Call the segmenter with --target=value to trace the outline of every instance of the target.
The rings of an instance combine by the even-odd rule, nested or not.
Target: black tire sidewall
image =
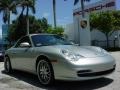
[[[50,62],[46,59],[40,59],[37,66],[37,74],[41,85],[48,86],[53,84],[54,80],[54,74],[52,66]],[[39,70],[40,65],[39,65],[41,60],[43,60],[47,62],[50,68],[51,76],[49,82],[46,84],[45,84],[40,81]]]
[[[11,73],[12,71],[11,63],[9,57],[5,57],[4,64],[5,71],[8,73]],[[9,70],[7,67],[7,61],[9,64]]]

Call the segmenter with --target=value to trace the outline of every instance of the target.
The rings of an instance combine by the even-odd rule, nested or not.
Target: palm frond
[[[20,5],[23,9],[23,6],[25,10],[25,8],[30,8],[26,10],[28,10],[30,9],[34,15],[35,13],[35,0],[19,0],[19,7]],[[21,14],[22,13],[23,13],[24,10],[22,10]],[[29,11],[25,11],[27,12]]]
[[[36,12],[35,8],[36,7],[32,6],[30,7],[29,7],[33,14],[37,13]]]
[[[16,1],[18,0],[0,0],[0,13],[3,12],[3,20],[5,24],[8,20],[9,23],[9,20],[10,18],[9,19],[10,13],[11,12],[15,14],[17,14],[17,9],[16,8],[17,2]]]

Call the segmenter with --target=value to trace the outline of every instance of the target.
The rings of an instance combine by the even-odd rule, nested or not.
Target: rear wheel
[[[9,57],[6,56],[4,59],[4,68],[7,73],[11,73],[12,71],[11,63]]]
[[[37,73],[39,80],[42,85],[49,85],[53,83],[54,81],[54,75],[53,71],[52,66],[49,62],[49,61],[45,59],[41,59],[38,63],[37,68]]]

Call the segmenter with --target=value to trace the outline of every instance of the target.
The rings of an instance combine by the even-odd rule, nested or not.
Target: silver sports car
[[[46,85],[48,85],[54,82],[55,79],[60,80],[86,80],[100,78],[106,75],[110,74],[115,70],[115,66],[116,66],[114,58],[106,51],[103,49],[99,47],[89,46],[80,46],[73,44],[67,40],[64,39],[57,35],[49,34],[30,34],[32,35],[25,36],[20,39],[15,45],[6,51],[5,56],[4,64],[6,72],[10,73],[14,69],[21,70],[33,73],[37,75],[41,84]]]

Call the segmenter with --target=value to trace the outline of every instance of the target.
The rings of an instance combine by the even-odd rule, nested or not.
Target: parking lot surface
[[[38,80],[37,76],[27,73],[19,71],[15,71],[14,73],[10,74],[6,74],[4,71],[4,63],[2,62],[0,62],[0,90],[120,90],[120,52],[111,52],[111,54],[116,60],[117,65],[116,70],[114,73],[104,78],[94,80],[84,81],[71,82],[65,81],[56,81],[56,82],[53,86],[47,87],[42,86],[39,84],[39,80]]]

